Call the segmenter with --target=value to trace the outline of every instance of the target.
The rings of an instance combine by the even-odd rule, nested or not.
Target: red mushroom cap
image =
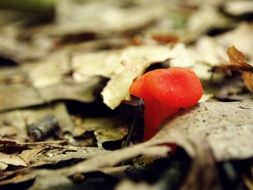
[[[145,91],[149,92],[150,94],[164,104],[170,107],[179,108],[186,108],[195,105],[201,97],[203,93],[202,85],[199,79],[195,73],[189,69],[183,68],[171,68],[169,69],[160,69],[149,72],[146,74],[145,79],[144,85]]]

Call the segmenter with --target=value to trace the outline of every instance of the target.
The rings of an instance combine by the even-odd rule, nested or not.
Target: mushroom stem
[[[170,107],[166,106],[158,101],[154,101],[144,100],[144,122],[145,126],[144,135],[144,140],[146,140],[150,139],[153,135],[157,133],[162,122],[168,117],[174,114],[179,110],[174,108],[168,108]]]

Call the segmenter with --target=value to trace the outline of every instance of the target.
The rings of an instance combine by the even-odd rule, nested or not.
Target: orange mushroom
[[[163,69],[159,69],[151,71],[136,79],[131,85],[129,90],[131,94],[140,98],[144,99],[144,123],[145,121],[144,139],[147,140],[156,134],[162,121],[166,118],[174,114],[179,111],[182,107],[183,109],[188,108],[196,104],[201,97],[203,93],[202,86],[200,80],[194,72],[189,69],[174,67],[176,68]]]

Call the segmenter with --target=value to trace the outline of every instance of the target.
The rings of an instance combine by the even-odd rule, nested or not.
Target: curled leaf
[[[246,55],[245,55],[234,47],[233,45],[232,47],[228,48],[227,52],[229,59],[230,64],[225,64],[218,66],[213,67],[213,71],[217,71],[225,73],[230,73],[233,71],[240,72],[245,85],[249,91],[253,92],[253,66],[247,63],[247,59]]]

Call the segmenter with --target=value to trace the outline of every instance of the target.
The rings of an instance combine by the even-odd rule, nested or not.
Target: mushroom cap
[[[174,67],[175,68],[163,69],[159,69],[151,71],[138,78],[130,87],[130,93],[145,100],[150,100],[148,101],[157,100],[169,107],[176,108],[186,108],[195,105],[201,97],[203,93],[203,89],[201,83],[199,79],[195,73],[189,69],[184,68]]]
[[[144,85],[145,81],[144,83],[146,75],[146,74],[143,75],[138,77],[132,84],[129,89],[130,94],[131,94],[137,97],[141,98],[145,100],[150,100],[151,102],[155,99],[154,98],[145,88],[145,83]]]

